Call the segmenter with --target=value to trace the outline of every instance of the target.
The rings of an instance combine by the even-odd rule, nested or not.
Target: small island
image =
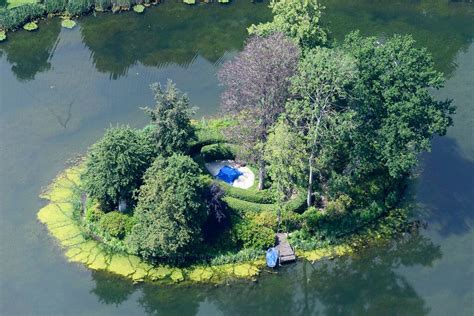
[[[152,84],[156,104],[143,108],[151,123],[141,129],[119,126],[110,127],[86,155],[62,173],[41,196],[51,202],[40,211],[38,217],[63,246],[69,259],[97,270],[106,270],[139,281],[145,280],[165,283],[192,282],[220,283],[239,278],[254,279],[265,266],[265,250],[274,246],[277,234],[285,237],[296,251],[298,258],[314,261],[352,253],[373,243],[384,242],[417,228],[409,219],[410,205],[404,198],[407,184],[417,165],[419,153],[429,150],[431,137],[444,134],[452,122],[450,116],[454,111],[450,100],[436,101],[430,92],[443,86],[443,75],[434,69],[431,55],[424,49],[418,48],[411,36],[395,36],[382,40],[352,32],[340,44],[333,41],[319,22],[322,8],[314,1],[272,1],[273,21],[249,27],[250,36],[243,50],[220,68],[218,77],[223,87],[221,116],[193,121],[194,110],[187,97],[170,80],[165,86]]]

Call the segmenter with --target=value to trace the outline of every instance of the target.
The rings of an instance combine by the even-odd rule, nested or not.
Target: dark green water
[[[432,152],[424,155],[419,177],[412,190],[417,207],[415,216],[428,222],[428,228],[415,236],[408,236],[389,247],[367,249],[353,258],[345,258],[314,264],[302,263],[283,269],[276,275],[264,274],[257,283],[215,287],[159,287],[148,284],[134,285],[128,281],[66,262],[62,252],[43,226],[36,221],[36,212],[45,203],[36,196],[65,165],[66,160],[84,152],[110,124],[128,123],[134,126],[144,125],[146,118],[137,107],[153,103],[148,84],[172,78],[180,88],[188,92],[192,102],[200,108],[198,116],[216,114],[220,93],[215,75],[219,65],[242,47],[247,25],[270,18],[265,4],[241,0],[229,6],[188,7],[173,1],[149,10],[142,17],[132,13],[82,18],[75,30],[61,29],[57,19],[40,23],[40,30],[34,34],[19,32],[9,35],[9,40],[0,47],[0,315],[105,315],[112,314],[209,315],[220,314],[243,315],[323,314],[336,315],[474,315],[474,145],[473,141],[474,93],[474,4],[442,0],[394,1],[326,0],[327,9],[326,20],[336,38],[358,27],[364,34],[384,37],[394,33],[410,33],[433,53],[438,68],[446,72],[449,79],[439,97],[452,97],[459,111],[447,137],[434,139]]]

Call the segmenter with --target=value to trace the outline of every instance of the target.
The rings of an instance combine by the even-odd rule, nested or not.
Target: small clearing
[[[227,165],[240,171],[243,174],[237,178],[233,183],[232,186],[244,189],[248,189],[252,187],[255,181],[255,176],[253,172],[247,167],[241,165],[232,160],[225,160],[221,161],[216,161],[204,164],[209,172],[210,172],[212,176],[216,177],[219,172],[221,168]]]

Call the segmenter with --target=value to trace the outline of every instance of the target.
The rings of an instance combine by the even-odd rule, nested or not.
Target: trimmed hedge
[[[223,199],[227,204],[230,208],[234,210],[240,214],[244,214],[247,212],[254,212],[271,211],[276,210],[276,205],[274,204],[263,204],[250,202],[242,200],[229,196],[225,196]]]
[[[229,195],[226,195],[223,199],[228,205],[232,209],[236,211],[241,214],[248,212],[276,211],[278,208],[277,204],[265,204],[246,201]],[[306,209],[306,200],[304,194],[300,194],[293,199],[285,203],[283,207],[285,211],[290,212],[300,213]]]
[[[218,160],[222,160],[233,159],[235,158],[234,152],[230,145],[226,144],[218,143],[219,144],[206,145],[201,148],[200,152],[204,160],[207,162]]]
[[[223,183],[219,182],[219,184],[227,196],[229,196],[244,201],[262,204],[272,204],[276,202],[272,194],[269,190],[257,190],[237,188],[222,182]]]

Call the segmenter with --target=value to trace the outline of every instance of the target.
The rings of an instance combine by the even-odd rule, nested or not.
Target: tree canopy
[[[268,36],[270,34],[276,32],[281,32],[293,40],[303,48],[312,48],[326,44],[328,40],[327,32],[321,26],[320,20],[324,7],[320,6],[317,0],[272,0],[270,4],[273,15],[273,20],[269,22],[256,25],[251,25],[248,30],[250,35]]]
[[[287,116],[290,123],[306,141],[306,158],[308,167],[307,186],[307,203],[309,208],[312,201],[313,184],[315,160],[319,156],[325,138],[336,137],[335,130],[336,122],[341,123],[339,115],[345,110],[340,101],[346,97],[348,85],[354,80],[356,74],[355,61],[341,51],[327,48],[315,48],[307,52],[300,62],[297,74],[293,77],[291,90],[296,97],[287,104]],[[325,142],[325,146],[331,146],[331,142]]]
[[[139,188],[142,182],[142,177],[145,171],[150,165],[155,153],[153,144],[150,140],[145,131],[135,130],[127,126],[108,128],[104,136],[95,144],[91,148],[86,159],[86,170],[82,177],[85,190],[90,197],[99,201],[105,211],[113,210],[117,208],[120,200],[133,204],[133,191]]]
[[[145,112],[150,115],[152,124],[155,126],[154,135],[157,151],[160,155],[169,156],[175,153],[185,153],[188,151],[190,142],[195,139],[195,132],[191,122],[191,118],[194,113],[194,109],[190,107],[187,95],[180,92],[170,79],[164,89],[158,82],[150,86],[154,93],[154,98],[156,103],[154,108],[144,107]]]
[[[354,57],[359,74],[354,91],[355,98],[354,107],[357,112],[358,131],[354,135],[354,153],[361,169],[367,172],[377,168],[381,165],[386,167],[392,177],[400,177],[408,174],[417,162],[419,152],[430,149],[430,141],[434,134],[444,135],[447,129],[452,123],[451,114],[455,112],[450,100],[438,101],[432,96],[432,90],[441,88],[444,81],[443,74],[435,70],[431,55],[424,49],[419,49],[411,36],[396,35],[382,42],[373,37],[364,38],[356,31],[345,38],[344,49]]]
[[[134,226],[128,243],[132,251],[146,258],[166,258],[172,260],[177,260],[182,256],[189,254],[190,248],[193,244],[199,243],[202,238],[201,233],[201,227],[207,216],[207,211],[203,206],[202,196],[203,192],[203,183],[199,176],[200,172],[199,167],[190,157],[178,154],[174,154],[167,158],[160,156],[155,160],[144,176],[144,183],[140,189],[137,206],[135,210],[136,225]]]
[[[299,56],[299,48],[281,33],[274,33],[266,37],[257,36],[249,39],[243,51],[232,60],[224,64],[218,75],[219,79],[225,88],[222,98],[223,109],[227,114],[235,115],[239,122],[232,130],[231,136],[246,150],[246,156],[260,167],[259,187],[263,188],[264,171],[263,150],[263,145],[266,140],[270,127],[275,123],[279,115],[283,112],[285,103],[289,95],[289,79],[295,72]]]

